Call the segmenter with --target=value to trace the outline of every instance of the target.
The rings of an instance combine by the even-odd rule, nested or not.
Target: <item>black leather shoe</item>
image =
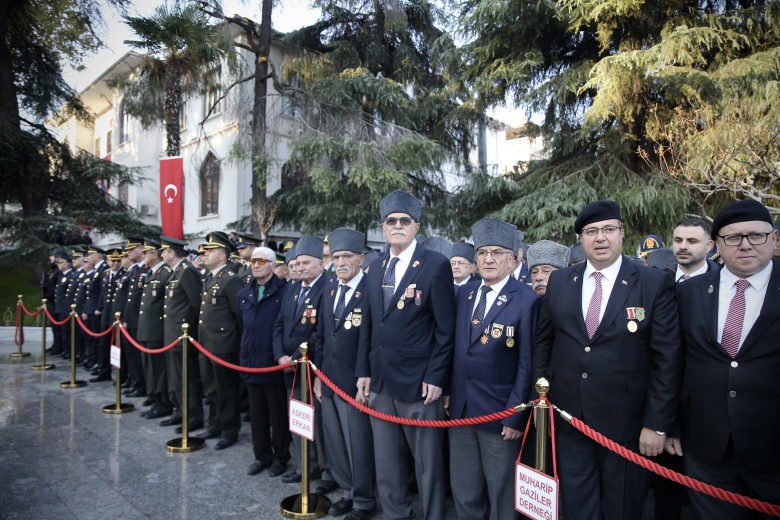
[[[356,509],[352,509],[344,518],[344,520],[367,520],[374,516],[377,511],[376,509],[368,510]]]
[[[270,477],[277,477],[284,473],[287,465],[277,461],[274,461],[271,466],[268,473]]]
[[[151,406],[155,403],[154,402],[151,398],[147,398],[142,404],[142,406]]]
[[[292,472],[282,476],[281,481],[284,483],[300,483],[302,479],[301,478],[301,474],[296,471],[297,472]]]
[[[315,494],[327,494],[337,489],[338,489],[338,484],[331,480],[321,480],[314,490]],[[351,508],[351,502],[350,504],[350,510]]]
[[[145,417],[148,419],[155,419],[171,415],[171,412],[152,408],[147,414]]]
[[[250,466],[247,471],[247,475],[253,476],[258,474],[267,468],[271,467],[271,462],[254,461]]]
[[[108,376],[97,375],[97,376],[90,379],[89,380],[90,383],[93,383],[107,381],[112,381],[112,377]]]
[[[87,369],[93,371],[100,370],[100,365],[96,363],[94,364]]]
[[[215,450],[222,450],[230,447],[236,443],[236,439],[234,438],[221,438],[216,444],[214,447]]]
[[[249,413],[242,415],[242,422],[250,422],[251,420]]]
[[[327,512],[331,516],[339,516],[343,515],[352,510],[353,502],[351,499],[343,498],[336,502],[331,505]]]
[[[218,438],[220,437],[220,433],[207,431],[196,436],[199,438],[206,440]]]
[[[182,418],[180,417],[171,417],[169,418],[164,420],[159,423],[159,425],[164,427],[182,424]]]
[[[100,370],[92,370],[91,373],[92,376],[96,376],[100,374]]]
[[[128,380],[126,380],[119,386],[123,389],[129,389],[134,387],[132,386],[134,386],[132,382]]]
[[[188,430],[188,433],[200,429],[204,426],[202,421],[198,421],[196,422],[190,422]],[[174,431],[175,431],[175,433],[179,434],[183,433],[183,429],[182,426],[178,426]]]

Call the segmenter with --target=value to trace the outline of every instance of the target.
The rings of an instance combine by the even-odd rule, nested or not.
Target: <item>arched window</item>
[[[219,184],[220,178],[220,165],[217,159],[213,154],[209,152],[201,167],[200,172],[201,206],[201,216],[213,215],[218,213]]]

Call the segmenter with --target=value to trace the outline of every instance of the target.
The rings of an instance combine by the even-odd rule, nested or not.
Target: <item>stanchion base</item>
[[[69,381],[60,383],[60,387],[66,389],[83,387],[88,385],[89,384],[85,381],[78,380],[71,382]]]
[[[106,405],[102,407],[102,412],[108,414],[120,414],[133,411],[135,410],[135,406],[130,403],[121,403],[118,407],[116,404]]]
[[[55,368],[56,368],[54,364],[47,364],[43,365],[35,365],[31,366],[32,370],[51,370]]]
[[[14,358],[18,358],[27,357],[31,355],[30,353],[26,352],[17,352],[9,354],[9,357]]]
[[[197,437],[191,437],[187,436],[187,445],[183,447],[184,441],[183,437],[170,440],[166,444],[166,448],[169,452],[178,453],[186,453],[199,450],[205,446],[205,439]]]
[[[281,514],[285,517],[303,520],[319,518],[326,515],[331,503],[329,499],[324,495],[320,495],[315,493],[308,494],[308,503],[307,512],[302,512],[302,494],[298,494],[286,497],[281,503]]]

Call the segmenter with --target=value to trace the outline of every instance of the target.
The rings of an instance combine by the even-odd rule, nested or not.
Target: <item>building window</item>
[[[101,138],[97,137],[95,140],[94,155],[98,157],[101,157]]]
[[[179,109],[179,119],[180,129],[186,128],[187,124],[187,99],[182,99]]]
[[[106,135],[106,155],[110,154],[112,151],[113,130],[109,130]],[[113,127],[113,119],[110,124],[110,127]]]
[[[303,184],[307,176],[305,171],[300,167],[294,166],[288,162],[282,166],[281,187],[283,189],[296,187]]]
[[[130,117],[125,110],[125,104],[124,100],[120,103],[119,110],[119,119],[120,123],[119,132],[120,144],[125,142],[129,140]]]
[[[201,204],[201,216],[213,215],[218,213],[218,200],[219,192],[220,170],[219,162],[213,154],[209,153],[203,163],[200,170]]]
[[[294,118],[295,117],[300,117],[302,113],[300,102],[296,98],[294,93],[283,97],[282,115],[288,117]],[[296,75],[293,75],[289,80],[289,85],[298,89],[302,89],[305,85],[303,79]]]
[[[222,95],[221,75],[216,71],[209,74],[203,99],[204,101],[203,112],[204,116],[209,113],[209,117],[218,114],[222,111],[223,100],[218,102],[217,101]]]
[[[126,205],[128,204],[128,185],[127,183],[123,183],[119,185],[118,190],[118,197],[119,201]]]

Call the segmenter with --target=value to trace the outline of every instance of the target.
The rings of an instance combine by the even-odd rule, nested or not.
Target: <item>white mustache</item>
[[[545,287],[547,286],[547,282],[543,281],[537,281],[539,282],[534,282],[532,285],[532,289],[536,290],[534,289],[541,287]]]

